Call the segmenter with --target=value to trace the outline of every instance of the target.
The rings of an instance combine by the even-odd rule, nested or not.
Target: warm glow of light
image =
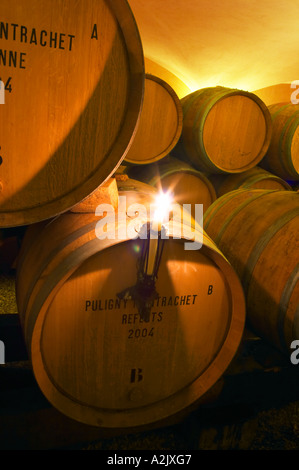
[[[178,0],[174,2],[170,0],[148,0],[144,2],[137,0],[128,0],[137,22],[143,45],[144,53],[148,60],[160,66],[161,72],[165,77],[163,69],[168,70],[174,87],[178,88],[181,97],[189,93],[174,80],[173,75],[192,91],[207,87],[222,86],[252,92],[259,89],[299,79],[298,73],[299,67],[298,43],[299,37],[298,18],[293,12],[296,3],[289,0],[282,2],[278,0],[266,0],[262,2],[246,0],[225,0],[212,2],[208,0]]]
[[[180,99],[187,95],[187,94],[191,93],[191,89],[176,75],[166,68],[155,62],[145,57],[145,71],[162,79],[171,86],[176,93]]]
[[[156,261],[158,253],[158,234],[162,229],[163,223],[169,222],[169,214],[172,208],[173,200],[169,192],[160,191],[156,196],[154,206],[155,210],[153,214],[151,212],[151,219],[152,217],[149,245],[148,263],[147,270],[147,275],[152,275],[154,272]]]
[[[153,216],[153,222],[162,224],[163,222],[168,221],[172,205],[174,201],[170,193],[166,192],[160,191],[155,200],[155,205],[156,209]]]

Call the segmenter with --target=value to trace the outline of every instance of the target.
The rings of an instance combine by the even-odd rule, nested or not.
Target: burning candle
[[[169,213],[172,201],[168,193],[161,192],[157,197],[155,205],[156,207],[151,225],[151,228],[149,236],[149,251],[148,256],[147,275],[153,275],[155,271],[156,259],[158,252],[159,237],[161,236],[161,232],[162,224],[169,220]]]

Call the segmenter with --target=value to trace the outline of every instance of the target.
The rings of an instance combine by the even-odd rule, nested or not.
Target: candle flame
[[[154,222],[161,224],[169,220],[169,214],[171,210],[173,199],[169,192],[165,192],[161,191],[160,192],[156,197],[155,202],[156,210],[155,210],[153,218]]]

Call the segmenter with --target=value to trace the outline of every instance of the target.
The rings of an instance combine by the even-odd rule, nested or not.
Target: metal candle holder
[[[150,313],[155,299],[159,297],[159,295],[156,290],[156,282],[161,261],[165,239],[167,238],[165,227],[154,222],[148,222],[142,226],[139,233],[141,239],[144,239],[140,256],[137,262],[137,281],[135,285],[126,289],[117,295],[121,299],[134,300],[138,310],[141,319],[146,322],[149,322],[150,318]]]

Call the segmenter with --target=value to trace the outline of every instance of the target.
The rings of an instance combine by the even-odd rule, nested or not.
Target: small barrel
[[[144,59],[140,35],[130,8],[126,0],[50,0],[26,0],[0,0],[0,22],[1,42],[0,59],[1,79],[5,86],[5,104],[0,106],[0,228],[26,225],[50,218],[67,210],[88,196],[112,174],[123,159],[134,134],[142,107],[144,88]]]
[[[100,218],[92,214],[77,214],[68,212],[50,221],[45,221],[30,226],[25,236],[18,265],[16,292],[22,327],[37,382],[47,399],[64,414],[86,424],[107,428],[127,428],[151,425],[188,412],[219,379],[235,356],[242,337],[245,319],[245,302],[241,284],[234,270],[207,235],[203,233],[203,246],[198,250],[184,250],[185,237],[174,239],[171,227],[164,246],[156,283],[157,296],[152,298],[149,321],[143,321],[133,298],[118,295],[137,283],[137,264],[145,241],[140,238],[114,238],[111,224],[108,229],[109,237],[101,240],[96,236],[95,227]],[[148,205],[156,194],[155,189],[136,181],[128,180],[120,183],[119,195],[127,198],[127,211],[133,203]],[[116,229],[132,222],[132,216],[120,215],[121,202],[118,206]]]
[[[204,217],[204,230],[208,233],[236,270],[242,283],[246,299],[248,320],[257,333],[282,351],[289,354],[291,342],[299,337],[299,267],[298,263],[299,255],[299,240],[298,236],[299,216],[299,194],[292,191],[279,191],[239,189],[228,193],[217,199],[210,207]]]
[[[198,90],[184,97],[181,101],[183,109],[183,130],[179,141],[173,152],[174,156],[187,161],[200,171],[211,173],[229,173],[242,172],[257,165],[265,155],[270,143],[272,127],[270,114],[265,104],[255,94],[241,90],[222,87],[213,87]]]
[[[139,166],[129,167],[125,170],[131,178],[144,182],[164,191],[172,194],[175,201],[179,204],[191,204],[192,208],[196,204],[202,204],[204,213],[216,198],[216,193],[214,187],[207,177],[201,172],[186,163],[169,155],[159,162],[145,167]]]
[[[259,167],[255,167],[253,168],[241,173],[226,175],[209,175],[208,177],[216,190],[218,198],[226,193],[234,190],[243,188],[246,189],[263,189],[292,190],[291,186],[281,178]]]
[[[299,181],[299,104],[285,103],[278,103],[268,106],[272,118],[273,126],[273,132],[271,142],[268,150],[264,158],[261,163],[261,166],[288,181]]]
[[[137,165],[149,164],[157,161],[163,158],[171,151],[178,141],[182,131],[182,124],[183,116],[181,103],[176,93],[170,85],[162,79],[153,75],[145,73],[145,84],[144,97],[140,119],[137,130],[131,145],[125,157],[125,162]]]

